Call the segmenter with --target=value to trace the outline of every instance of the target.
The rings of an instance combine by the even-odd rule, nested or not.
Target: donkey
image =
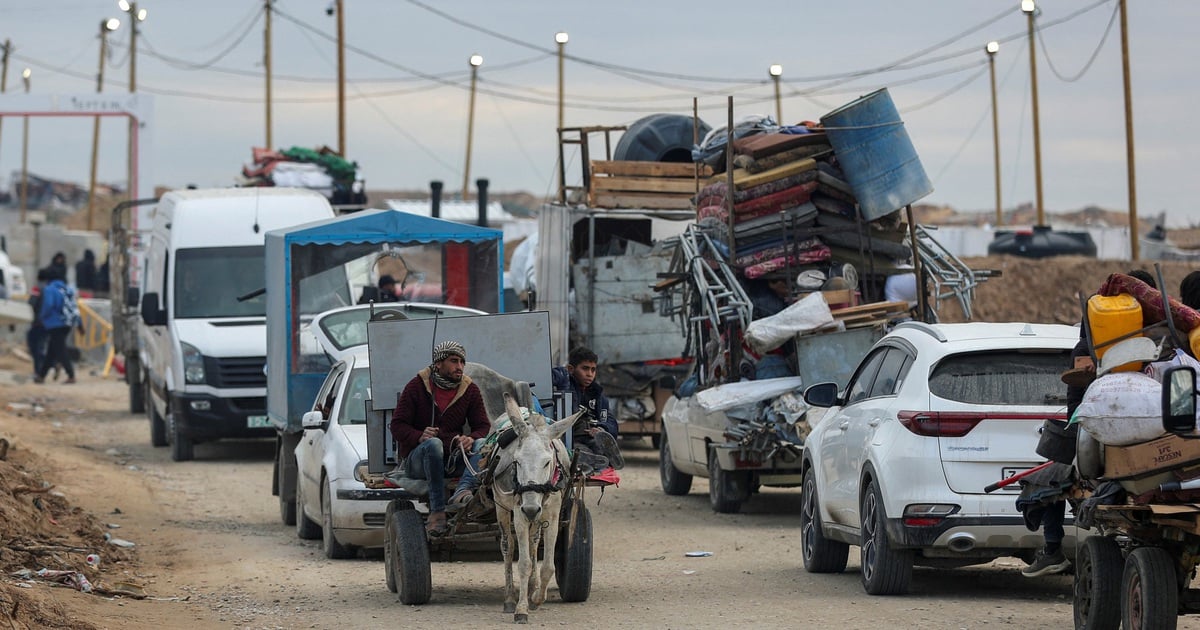
[[[548,586],[554,575],[554,561],[563,493],[568,481],[569,460],[560,438],[574,423],[579,414],[548,424],[543,416],[533,413],[526,420],[513,397],[506,392],[503,397],[508,419],[517,437],[497,452],[492,480],[492,491],[501,538],[500,545],[505,564],[505,596],[504,611],[514,613],[514,622],[521,624],[527,623],[529,609],[535,609],[545,601]],[[544,549],[540,572],[536,568],[538,544],[544,538]],[[513,564],[514,543],[517,551],[518,574],[514,585]]]

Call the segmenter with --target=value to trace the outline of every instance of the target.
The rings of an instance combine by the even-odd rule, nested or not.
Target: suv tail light
[[[899,422],[906,428],[916,435],[935,437],[962,437],[966,435],[984,420],[1009,420],[1038,421],[1047,419],[1066,420],[1066,414],[1022,413],[964,412],[902,411],[897,414]]]

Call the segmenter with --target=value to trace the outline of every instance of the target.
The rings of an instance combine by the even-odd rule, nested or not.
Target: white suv
[[[951,568],[983,563],[1002,556],[1030,557],[1043,544],[1042,533],[1029,531],[1015,505],[1017,483],[988,495],[984,487],[1044,461],[1034,452],[1044,418],[1065,419],[1066,389],[1059,375],[1070,366],[1070,351],[1080,338],[1077,326],[1007,323],[926,324],[904,323],[876,343],[858,366],[843,393],[834,382],[813,385],[804,392],[808,404],[828,408],[806,441],[803,463],[802,551],[806,571],[818,573],[844,571],[851,545],[860,545],[862,584],[869,595],[907,593],[914,564]],[[1073,549],[1074,527],[1069,519],[1064,549]]]

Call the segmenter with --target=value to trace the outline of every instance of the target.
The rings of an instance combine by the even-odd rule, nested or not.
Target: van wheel
[[[194,460],[194,443],[190,436],[183,433],[174,419],[174,414],[169,412],[167,416],[167,423],[170,429],[170,436],[171,456],[172,460],[178,462]]]
[[[145,404],[144,408],[149,419],[151,434],[151,442],[154,447],[164,447],[168,445],[167,427],[165,422],[154,406],[153,400],[150,394],[150,386],[148,378],[144,374],[142,384],[143,388]]]
[[[126,361],[130,413],[136,414],[144,412],[147,399],[145,395],[146,389],[144,388],[146,380],[144,375],[137,367],[136,362]],[[141,380],[138,380],[137,376],[141,376]]]

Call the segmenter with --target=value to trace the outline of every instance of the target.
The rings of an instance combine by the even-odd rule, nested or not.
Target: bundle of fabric
[[[765,262],[791,254],[803,255],[813,251],[825,251],[824,257],[828,257],[829,248],[823,244],[819,238],[815,237],[788,243],[770,241],[763,241],[761,245],[744,248],[739,247],[738,255],[734,260],[734,266],[743,268]]]
[[[254,147],[251,152],[255,164],[244,166],[238,184],[242,186],[272,186],[305,188],[318,191],[330,198],[333,203],[366,203],[363,181],[357,171],[357,164],[347,160],[328,147],[313,149],[298,147],[282,150]]]
[[[816,181],[817,175],[817,170],[810,170],[740,190],[735,189],[733,196],[735,207],[739,204],[805,184]],[[703,187],[694,200],[697,208],[712,205],[726,207],[728,185],[726,181],[720,180]]]
[[[734,204],[735,224],[770,214],[787,210],[808,202],[812,193],[816,188],[816,181],[812,181]],[[724,197],[719,202],[714,196],[706,199],[709,203],[698,208],[697,213],[698,220],[711,217],[716,218],[724,222],[729,221]]]
[[[745,278],[754,279],[762,277],[770,273],[799,265],[810,264],[827,261],[831,256],[830,248],[822,244],[806,250],[782,255],[757,263],[746,266],[742,271]]]
[[[1123,293],[1131,294],[1141,306],[1144,322],[1162,322],[1167,318],[1163,308],[1162,294],[1159,290],[1134,277],[1119,273],[1113,273],[1105,281],[1098,292],[1102,296],[1113,296]],[[1168,296],[1172,319],[1176,329],[1186,333],[1200,326],[1200,313],[1172,297]]]
[[[735,155],[734,160],[735,166],[751,173],[760,173],[780,166],[790,162],[811,158],[819,158],[833,150],[828,144],[814,144],[807,146],[802,146],[775,154],[757,158],[746,155]]]
[[[808,202],[781,212],[775,212],[739,223],[734,224],[734,235],[735,243],[740,247],[743,243],[747,244],[767,238],[772,239],[788,230],[811,225],[816,218],[818,211],[812,203]]]

